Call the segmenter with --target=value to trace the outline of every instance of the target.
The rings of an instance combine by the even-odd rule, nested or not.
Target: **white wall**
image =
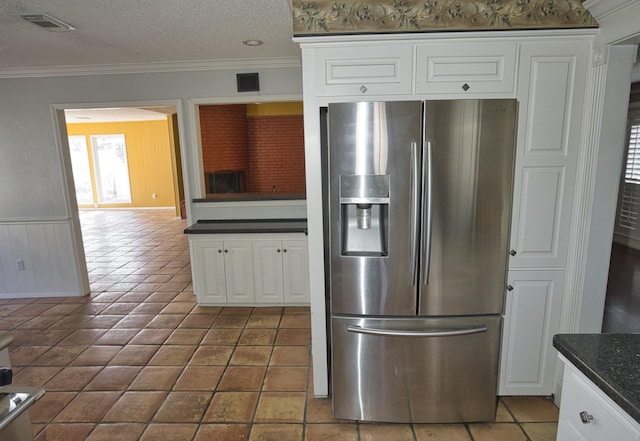
[[[199,152],[193,102],[211,99],[218,102],[225,99],[235,102],[244,99],[255,101],[270,101],[269,97],[302,96],[301,70],[296,59],[276,67],[262,66],[232,70],[227,67],[221,69],[143,73],[104,74],[70,76],[54,76],[39,78],[0,78],[0,226],[8,230],[22,231],[32,223],[67,222],[72,234],[56,246],[61,249],[74,249],[65,264],[72,267],[77,281],[73,288],[52,286],[50,292],[66,295],[86,295],[87,284],[82,275],[83,260],[74,195],[69,189],[64,170],[69,165],[68,154],[60,144],[59,130],[65,143],[64,125],[58,129],[55,109],[99,106],[148,105],[171,104],[178,108],[178,119],[186,186],[186,198],[197,197],[200,188],[199,172]],[[35,265],[46,267],[46,271],[54,271],[53,253],[46,256],[38,255],[41,244],[51,248],[51,244],[35,242],[26,247],[8,234],[1,234],[0,242],[0,297],[28,295],[46,295],[46,289],[35,292],[29,288],[33,283],[18,282],[15,278],[27,274],[15,271],[15,259],[23,259],[26,267],[34,273],[43,273]],[[259,72],[261,93],[236,93],[236,74],[240,72]]]

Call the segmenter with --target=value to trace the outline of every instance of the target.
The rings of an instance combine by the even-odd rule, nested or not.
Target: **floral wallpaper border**
[[[294,35],[301,35],[334,33],[339,34],[395,32],[417,32],[463,30],[473,31],[482,30],[503,30],[557,28],[590,28],[599,26],[580,0],[370,0],[292,0]]]

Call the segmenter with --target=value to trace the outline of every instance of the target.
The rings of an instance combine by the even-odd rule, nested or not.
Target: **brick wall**
[[[222,170],[244,170],[246,175],[246,192],[271,192],[274,187],[277,192],[305,192],[304,144],[303,115],[296,115],[247,117],[245,104],[240,105],[220,105],[200,106],[200,119],[203,165],[205,173]]]
[[[199,107],[203,168],[205,173],[223,170],[245,170],[245,174],[249,170],[247,131],[246,104],[239,105],[217,105],[203,106]]]
[[[250,165],[250,171],[252,178],[252,191],[261,192],[269,192],[275,187],[276,192],[305,192],[304,136],[302,115],[278,116],[249,117],[248,122]]]

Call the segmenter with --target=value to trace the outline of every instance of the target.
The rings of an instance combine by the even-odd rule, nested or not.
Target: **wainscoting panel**
[[[75,252],[71,219],[45,221],[0,223],[0,298],[27,297],[83,296],[81,279],[77,271],[77,256]]]

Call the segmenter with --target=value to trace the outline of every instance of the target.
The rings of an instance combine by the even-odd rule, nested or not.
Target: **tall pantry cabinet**
[[[551,336],[559,332],[563,292],[567,270],[571,218],[580,136],[586,72],[593,34],[590,30],[533,31],[375,35],[353,36],[296,37],[302,51],[305,112],[305,137],[312,321],[312,339],[315,396],[328,395],[326,319],[327,306],[324,291],[321,171],[320,166],[320,108],[331,102],[454,99],[516,98],[519,103],[510,249],[508,278],[505,282],[505,305],[500,361],[499,395],[549,395],[553,390],[556,359]]]
[[[560,318],[569,244],[572,208],[578,153],[588,50],[588,44],[578,41],[558,44],[542,42],[521,44],[517,96],[519,103],[519,114],[511,234],[511,247],[503,327],[499,395],[546,395],[552,393],[557,353],[552,346],[552,336],[559,332]]]

